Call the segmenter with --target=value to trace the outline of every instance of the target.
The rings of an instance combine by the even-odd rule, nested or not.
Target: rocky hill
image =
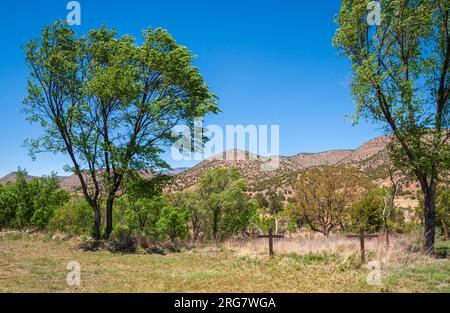
[[[278,188],[289,188],[289,179],[296,173],[305,169],[317,166],[328,166],[341,164],[355,166],[363,170],[374,174],[382,168],[386,161],[386,148],[389,141],[388,137],[383,136],[373,139],[354,150],[335,150],[318,153],[302,153],[292,156],[282,156],[278,158],[278,166],[271,167],[270,159],[239,150],[229,150],[208,159],[189,169],[176,169],[166,173],[174,177],[167,191],[178,191],[191,188],[195,185],[203,174],[209,169],[219,167],[234,167],[239,169],[243,178],[247,179],[256,190],[263,189],[265,185],[277,185]],[[79,190],[79,181],[77,175],[73,175],[65,177],[59,177],[61,187],[67,190],[74,191]],[[6,184],[15,181],[17,173],[11,173],[0,179],[0,183]],[[143,170],[140,175],[147,177],[154,175],[150,170]],[[27,178],[31,179],[34,177],[30,176]],[[381,177],[386,175],[378,174]]]
[[[376,173],[383,165],[386,161],[389,138],[383,136],[371,140],[355,150],[335,150],[318,153],[300,153],[296,155],[287,157],[283,156],[279,157],[279,166],[270,171],[265,171],[263,167],[270,164],[268,158],[258,156],[247,152],[236,150],[230,150],[206,160],[191,168],[175,176],[170,187],[170,191],[187,189],[195,185],[201,176],[209,169],[219,167],[233,167],[238,168],[242,176],[255,186],[270,182],[277,183],[281,185],[292,175],[302,170],[317,166],[348,165],[354,166],[362,170]]]

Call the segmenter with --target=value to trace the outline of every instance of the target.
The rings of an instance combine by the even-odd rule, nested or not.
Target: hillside
[[[262,170],[264,165],[268,162],[267,158],[258,156],[250,153],[238,150],[230,150],[212,157],[191,168],[175,169],[166,173],[175,176],[169,188],[170,191],[181,190],[192,187],[208,169],[219,167],[234,167],[238,168],[242,176],[251,183],[260,182],[276,179],[282,180],[301,170],[316,166],[328,166],[340,164],[352,165],[367,171],[374,171],[381,165],[383,165],[385,152],[388,141],[388,137],[378,137],[366,143],[355,150],[334,150],[317,153],[300,153],[296,155],[286,157],[281,155],[280,160],[279,167],[271,171],[266,171]],[[62,188],[72,191],[79,189],[79,181],[76,175],[58,177]],[[0,179],[0,183],[6,184],[15,181],[17,176],[17,172],[13,172]],[[143,170],[140,175],[147,177],[153,175],[151,171],[147,170]],[[27,176],[30,180],[34,178],[33,176]]]
[[[238,168],[242,176],[255,186],[271,182],[283,185],[289,177],[298,172],[308,168],[317,166],[348,165],[355,166],[362,170],[375,173],[386,162],[388,138],[383,136],[373,139],[354,150],[334,150],[318,153],[300,153],[296,155],[287,157],[281,156],[279,166],[276,170],[270,171],[263,171],[262,166],[268,162],[267,158],[261,157],[247,152],[236,150],[228,151],[210,158],[187,170],[175,176],[170,188],[171,191],[177,190],[181,190],[192,187],[208,169],[220,167],[234,167]],[[227,154],[227,158],[223,157]]]

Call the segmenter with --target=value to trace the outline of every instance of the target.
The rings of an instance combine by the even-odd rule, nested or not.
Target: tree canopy
[[[353,77],[351,82],[352,92],[357,105],[355,117],[355,122],[362,117],[381,123],[393,137],[394,141],[390,147],[391,155],[397,167],[418,180],[425,198],[424,215],[425,226],[424,237],[424,252],[433,253],[435,233],[435,206],[436,190],[440,180],[450,167],[450,141],[449,71],[450,53],[449,16],[450,0],[423,1],[419,0],[381,0],[381,23],[377,26],[368,26],[367,17],[369,0],[343,0],[339,14],[335,20],[339,25],[333,43],[351,62]]]
[[[68,154],[72,164],[68,169],[78,176],[84,196],[97,215],[93,233],[96,238],[100,238],[100,196],[106,196],[107,223],[105,237],[108,238],[112,230],[112,208],[117,193],[127,172],[136,169],[168,167],[159,156],[164,148],[175,140],[171,135],[172,128],[179,124],[189,125],[206,114],[218,112],[216,97],[209,90],[197,68],[192,65],[194,55],[185,47],[180,45],[163,29],[148,29],[144,31],[141,45],[130,35],[118,36],[116,31],[105,26],[89,31],[87,35],[79,37],[64,23],[57,21],[53,25],[45,27],[40,37],[30,41],[25,47],[26,59],[30,69],[28,84],[28,95],[24,101],[29,120],[39,124],[44,130],[43,136],[28,141],[32,155],[45,151]]]

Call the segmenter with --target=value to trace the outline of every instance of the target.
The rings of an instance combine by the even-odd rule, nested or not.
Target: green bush
[[[5,188],[1,188],[0,191],[0,228],[5,227],[15,227],[15,216],[17,209],[17,198],[15,194]]]
[[[182,208],[171,206],[165,206],[162,211],[161,217],[156,224],[158,231],[162,238],[169,238],[173,244],[178,239],[185,239],[188,234],[189,229],[187,224],[188,218],[188,214],[186,210]]]
[[[143,198],[139,199],[126,195],[117,200],[116,206],[119,210],[120,213],[119,224],[123,224],[127,225],[131,232],[136,235],[143,235],[157,238],[158,236],[156,224],[160,217],[161,213],[161,209],[164,205],[161,197],[156,197],[152,199]]]
[[[383,220],[382,215],[384,207],[384,190],[380,188],[375,188],[370,190],[369,190],[367,194],[353,205],[351,211],[351,228],[356,231],[362,228],[365,232],[372,233],[380,230],[383,226]]]
[[[60,231],[76,235],[90,234],[92,230],[92,226],[95,218],[93,210],[85,200],[77,197],[73,197],[67,202],[62,206],[55,211],[53,216],[50,221],[48,229],[51,231]]]

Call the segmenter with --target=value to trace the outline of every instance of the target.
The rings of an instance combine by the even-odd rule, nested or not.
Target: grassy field
[[[80,250],[76,240],[64,241],[47,239],[37,236],[10,235],[0,239],[0,292],[276,292],[450,292],[450,259],[431,259],[416,253],[396,252],[385,252],[381,255],[375,250],[369,252],[369,258],[379,258],[382,263],[381,277],[382,285],[372,287],[365,281],[370,269],[359,265],[357,254],[348,252],[354,248],[350,242],[342,247],[338,241],[333,247],[319,250],[315,240],[308,252],[300,249],[295,253],[288,248],[297,245],[294,241],[274,245],[279,254],[271,259],[265,256],[264,243],[229,243],[219,247],[207,247],[163,255],[153,254],[124,254],[105,252],[88,252]],[[67,264],[74,259],[81,264],[81,286],[69,287],[66,282]]]

